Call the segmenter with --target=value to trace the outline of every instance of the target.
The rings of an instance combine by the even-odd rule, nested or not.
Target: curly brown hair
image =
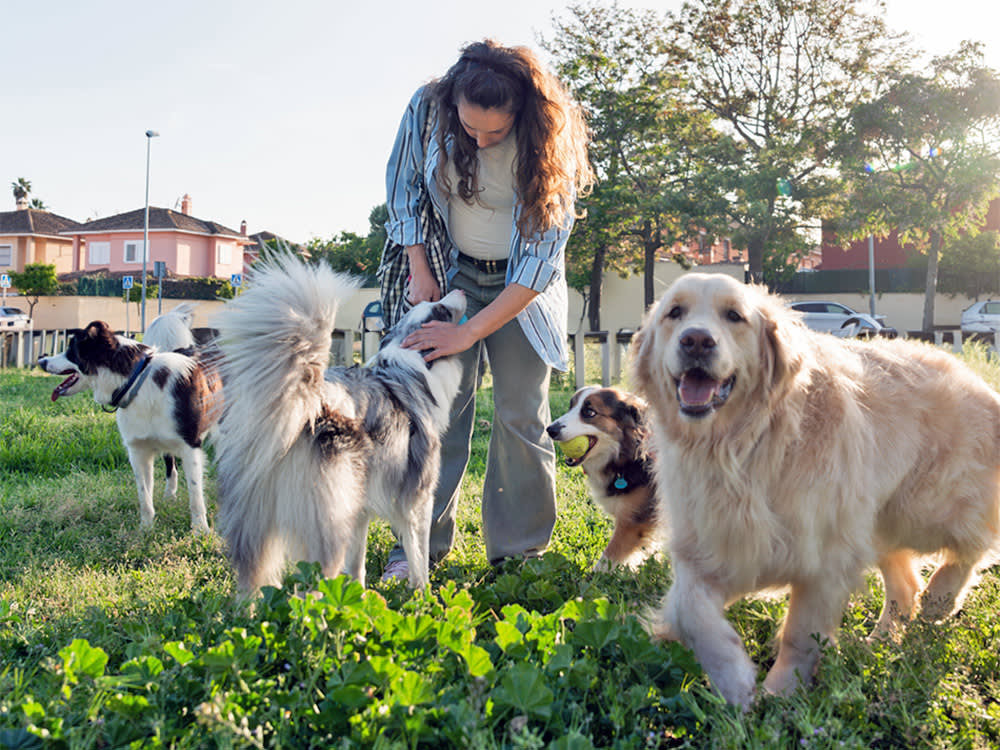
[[[438,181],[445,193],[452,192],[444,162],[452,158],[459,176],[458,195],[470,205],[478,197],[477,144],[464,132],[457,114],[459,98],[484,109],[500,109],[513,113],[516,118],[517,155],[515,165],[516,193],[521,206],[518,228],[523,236],[530,237],[566,222],[573,209],[575,196],[589,190],[594,178],[587,151],[589,137],[581,109],[558,79],[545,68],[531,50],[525,47],[506,47],[488,39],[466,45],[457,61],[444,76],[431,84],[430,91],[437,104],[439,123],[437,136],[440,149]],[[454,144],[451,155],[447,153],[445,142],[450,135]]]

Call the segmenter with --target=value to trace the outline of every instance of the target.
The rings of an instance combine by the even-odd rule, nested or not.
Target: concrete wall
[[[612,332],[625,328],[637,328],[643,316],[644,298],[642,276],[638,275],[623,279],[613,274],[605,277],[601,321],[602,329]],[[902,332],[922,329],[924,293],[907,294],[876,294],[876,314],[885,315],[887,324]],[[965,296],[938,294],[935,301],[935,326],[960,327],[961,312],[976,300]],[[868,293],[844,294],[845,293],[788,296],[790,301],[802,299],[825,299],[840,302],[859,312],[869,313],[870,299]],[[686,272],[673,262],[662,262],[657,264],[654,283],[655,295],[657,300],[670,284]],[[584,299],[577,292],[570,291],[569,330],[573,333],[579,328],[587,329],[587,319],[581,320]],[[744,277],[743,268],[738,264],[719,264],[694,269],[704,273],[724,273],[742,281]]]
[[[116,330],[126,330],[126,303],[120,298],[98,297],[41,297],[34,310],[33,320],[35,330],[79,328],[94,320],[103,320]],[[366,304],[378,297],[377,289],[362,289],[344,303],[337,316],[337,328],[359,329],[363,310]],[[196,301],[193,327],[214,327],[212,319],[224,302],[212,300]],[[128,303],[128,330],[135,332],[140,329],[140,311],[137,303]],[[159,299],[147,298],[146,315],[147,326],[158,314]],[[8,296],[7,303],[28,312],[28,304],[22,297]],[[162,302],[162,312],[167,312],[186,300],[164,298]]]
[[[124,330],[126,326],[125,303],[119,298],[91,297],[42,297],[34,309],[34,325],[36,329],[55,329],[81,327],[93,320],[103,320],[116,329]],[[639,274],[623,280],[614,273],[605,277],[601,322],[604,330],[614,332],[624,328],[638,328],[644,312],[643,278]],[[876,296],[876,313],[887,315],[887,323],[901,331],[919,330],[921,326],[924,295],[919,294],[885,294]],[[337,317],[337,328],[359,329],[364,306],[378,297],[377,289],[362,289],[344,304]],[[961,312],[975,300],[961,296],[939,295],[936,300],[935,325],[959,327]],[[656,299],[685,271],[672,262],[657,263],[654,285]],[[867,294],[830,294],[826,295],[804,295],[796,298],[831,299],[847,305],[860,312],[869,312],[869,298]],[[569,331],[587,330],[587,321],[583,317],[583,297],[571,289],[569,297]],[[195,312],[194,327],[213,327],[211,318],[223,303],[219,301],[201,301]],[[697,269],[702,272],[727,274],[742,281],[743,275],[742,265],[720,265]],[[130,331],[139,330],[139,307],[133,302],[128,309]],[[157,314],[158,299],[147,299],[147,325]],[[28,305],[23,298],[9,295],[7,303],[28,310]],[[162,307],[165,312],[184,301],[164,298]]]

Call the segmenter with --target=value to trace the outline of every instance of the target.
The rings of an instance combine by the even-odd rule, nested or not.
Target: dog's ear
[[[761,319],[760,348],[763,355],[762,367],[764,384],[769,393],[781,393],[788,382],[801,369],[803,361],[802,354],[803,348],[799,340],[801,334],[798,323],[784,310],[783,306],[769,297],[759,308]]]
[[[641,394],[648,395],[646,390],[652,382],[651,361],[654,335],[653,326],[653,316],[658,306],[654,305],[646,314],[639,328],[633,336],[630,343],[628,352],[630,364],[629,372],[632,389]]]
[[[81,370],[87,374],[95,374],[99,365],[108,367],[117,372],[128,372],[129,365],[114,362],[111,354],[116,347],[116,343],[113,333],[108,325],[102,321],[93,321],[75,335],[71,348],[75,348]]]
[[[642,402],[630,394],[626,394],[618,404],[616,410],[616,418],[623,432],[622,455],[630,459],[637,459],[641,457],[648,434]]]
[[[644,415],[641,406],[641,401],[630,394],[622,394],[617,406],[617,412],[616,417],[624,424],[637,427],[641,427],[644,423]]]
[[[108,325],[102,321],[91,321],[82,332],[85,337],[92,340],[97,340],[106,341],[110,336],[110,329]]]

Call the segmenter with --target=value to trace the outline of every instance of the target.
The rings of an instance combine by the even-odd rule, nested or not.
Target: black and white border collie
[[[317,561],[328,578],[346,572],[364,584],[367,528],[375,515],[389,521],[407,554],[411,586],[422,587],[428,582],[428,550],[433,501],[440,463],[440,433],[445,429],[462,374],[457,357],[444,357],[427,364],[419,352],[400,347],[403,338],[429,320],[460,321],[467,305],[463,292],[453,291],[438,302],[415,305],[383,338],[379,351],[366,366],[328,368],[334,320],[340,302],[355,292],[358,281],[321,265],[309,265],[288,254],[256,265],[248,276],[249,287],[225,306],[215,319],[227,398],[216,445],[219,514],[217,527],[228,544],[242,594],[251,595],[262,585],[280,583],[287,561]]]
[[[52,392],[52,401],[90,389],[96,402],[115,412],[118,429],[127,451],[137,484],[141,527],[150,528],[154,522],[153,487],[154,461],[159,454],[167,456],[167,498],[176,493],[177,479],[171,456],[182,460],[188,490],[192,527],[197,533],[209,530],[203,488],[204,460],[201,441],[215,423],[221,410],[221,382],[211,356],[159,350],[113,332],[105,321],[93,321],[85,329],[73,331],[66,352],[41,359],[36,364],[49,373],[66,377]]]
[[[548,434],[555,442],[565,442],[581,436],[588,438],[589,445],[586,452],[578,458],[565,458],[567,466],[582,466],[593,500],[615,520],[612,536],[597,566],[601,569],[640,562],[652,552],[660,535],[652,462],[647,449],[648,433],[645,402],[636,396],[618,389],[588,386],[580,389],[572,396],[568,411],[547,427]]]

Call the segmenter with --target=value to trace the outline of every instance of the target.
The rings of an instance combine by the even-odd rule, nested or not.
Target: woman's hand
[[[430,321],[404,339],[401,344],[404,348],[417,350],[423,353],[425,361],[430,362],[441,357],[463,352],[510,321],[537,296],[537,292],[515,283],[506,287],[491,303],[460,325],[442,321]]]
[[[407,285],[406,295],[409,303],[413,305],[423,301],[438,301],[441,297],[441,291],[430,269],[423,243],[405,248],[409,259],[410,275]]]
[[[430,321],[406,337],[401,343],[404,348],[417,350],[423,353],[425,362],[430,362],[439,358],[463,352],[470,348],[478,339],[472,328],[466,324],[461,325],[443,321]]]

